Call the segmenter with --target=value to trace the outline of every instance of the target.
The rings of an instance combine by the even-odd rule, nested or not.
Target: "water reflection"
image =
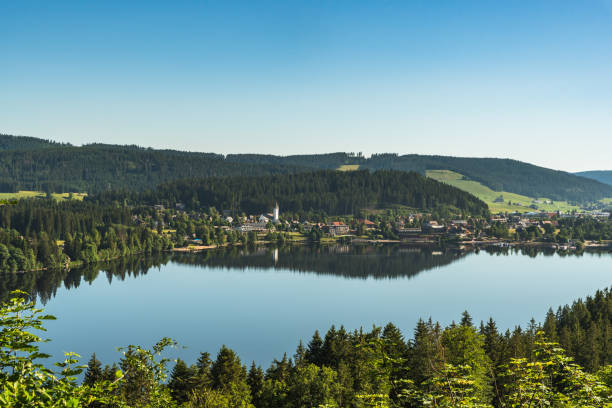
[[[151,268],[158,268],[171,262],[179,264],[227,269],[271,269],[288,270],[300,273],[312,273],[320,275],[334,275],[345,278],[358,279],[382,279],[411,278],[424,271],[443,267],[474,253],[484,252],[499,256],[522,255],[534,258],[538,256],[551,257],[555,255],[577,257],[585,253],[561,253],[552,249],[531,247],[517,249],[513,248],[457,249],[434,247],[409,247],[398,245],[367,246],[363,245],[341,245],[321,246],[289,245],[277,247],[236,247],[197,253],[165,253],[152,256],[139,256],[123,258],[115,261],[66,270],[53,270],[14,274],[0,274],[0,301],[6,300],[11,291],[19,289],[27,292],[44,304],[56,295],[58,289],[62,286],[69,290],[77,288],[84,282],[89,284],[103,276],[111,283],[116,279],[122,281],[129,277],[145,276]],[[608,251],[590,252],[609,257]]]

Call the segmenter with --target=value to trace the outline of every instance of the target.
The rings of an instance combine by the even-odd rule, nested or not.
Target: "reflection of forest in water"
[[[340,276],[346,278],[373,278],[377,279],[405,277],[411,277],[425,270],[447,265],[464,256],[465,252],[435,248],[420,248],[395,245],[370,246],[358,245],[310,246],[294,246],[280,247],[261,247],[253,249],[236,249],[224,251],[216,251],[194,255],[185,254],[177,255],[174,259],[177,263],[231,269],[279,269],[297,272]]]
[[[289,270],[300,273],[311,273],[361,279],[372,278],[377,279],[410,278],[424,271],[442,267],[473,253],[485,252],[491,255],[506,256],[512,255],[541,256],[553,256],[556,252],[551,249],[525,248],[520,249],[504,248],[493,248],[465,251],[432,247],[419,248],[396,245],[368,246],[356,245],[312,246],[297,245],[278,247],[259,247],[241,248],[237,247],[191,254],[187,253],[165,253],[152,256],[139,256],[123,258],[115,261],[87,266],[70,270],[56,270],[40,271],[17,274],[0,274],[0,301],[6,299],[12,290],[18,289],[28,292],[44,304],[53,297],[62,285],[67,289],[77,288],[84,283],[89,284],[103,275],[110,282],[116,279],[124,280],[128,277],[137,277],[145,274],[152,268],[159,268],[171,261],[178,264],[231,269],[276,269]],[[582,253],[557,253],[561,256],[582,256]],[[606,252],[594,252],[604,256],[611,256]]]

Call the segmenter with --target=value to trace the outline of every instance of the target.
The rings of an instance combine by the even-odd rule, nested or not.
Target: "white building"
[[[277,202],[273,211],[273,223],[277,224],[280,222],[279,219],[279,206]]]

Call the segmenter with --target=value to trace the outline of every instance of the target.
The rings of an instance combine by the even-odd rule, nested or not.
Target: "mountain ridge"
[[[612,185],[612,170],[596,170],[592,171],[586,171],[573,173],[582,177],[589,178],[600,182],[605,184]]]
[[[413,171],[425,175],[428,170],[448,170],[461,174],[468,179],[479,182],[495,191],[506,191],[531,197],[547,197],[553,200],[579,202],[591,202],[612,196],[612,186],[593,179],[562,171],[549,169],[512,159],[452,157],[454,156],[382,153],[365,157],[359,154],[341,152],[322,154],[280,156],[259,154],[223,154],[149,148],[132,145],[119,145],[96,143],[77,146],[31,137],[0,134],[0,192],[12,192],[23,190],[47,191],[59,193],[73,191],[95,193],[106,190],[127,188],[140,191],[153,188],[161,183],[184,178],[197,177],[252,176],[275,174],[289,174],[320,170],[336,170],[349,164],[348,169]]]

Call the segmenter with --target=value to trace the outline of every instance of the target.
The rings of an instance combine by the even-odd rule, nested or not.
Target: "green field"
[[[612,198],[607,198],[600,200],[600,202],[606,205],[612,205]]]
[[[343,171],[355,171],[359,169],[360,165],[342,165],[336,170]]]
[[[30,198],[46,198],[46,193],[38,191],[20,191],[15,193],[0,193],[0,200],[8,200]],[[57,200],[67,200],[70,193],[53,193],[52,196]],[[73,193],[73,199],[82,200],[88,194],[84,193]]]
[[[514,193],[494,191],[478,182],[464,179],[464,175],[447,170],[430,170],[426,172],[427,176],[473,194],[485,202],[493,213],[502,212],[530,212],[535,210],[529,207],[535,204],[539,210],[548,211],[558,211],[566,212],[574,210],[580,210],[580,208],[569,204],[563,201],[557,201],[553,202],[549,199],[545,198],[538,198],[536,203],[536,199]],[[499,196],[503,197],[504,202],[494,202]],[[512,201],[512,205],[508,204]]]

